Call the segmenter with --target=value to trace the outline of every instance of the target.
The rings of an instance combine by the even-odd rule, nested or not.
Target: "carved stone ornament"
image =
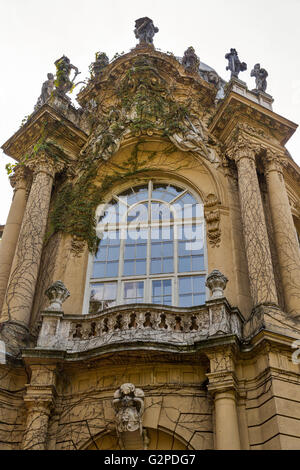
[[[224,297],[224,291],[226,287],[228,280],[221,272],[217,270],[213,270],[207,277],[206,282],[206,286],[210,289],[211,293],[211,299],[215,299]]]
[[[116,415],[116,424],[118,433],[139,431],[142,435],[142,418],[144,410],[144,393],[141,389],[137,388],[131,383],[125,383],[119,387],[119,388],[114,394],[113,405]]]
[[[42,86],[41,95],[40,95],[36,104],[34,108],[35,111],[40,108],[43,104],[45,104],[50,97],[54,89],[54,76],[52,73],[48,73],[47,76],[48,80],[45,81]]]
[[[255,77],[256,83],[256,88],[252,91],[261,92],[265,92],[267,87],[267,82],[266,78],[268,77],[268,74],[266,70],[260,67],[260,63],[256,64],[255,64],[253,69],[251,72],[251,77]]]
[[[13,173],[11,174],[9,178],[11,186],[13,187],[16,192],[19,189],[27,189],[27,185],[26,178],[27,174],[26,167],[23,165],[17,165],[14,169]]]
[[[143,45],[145,44],[152,45],[153,43],[153,39],[154,35],[160,30],[158,28],[154,26],[153,22],[150,18],[146,17],[142,17],[144,18],[140,18],[135,21],[135,28],[134,32],[137,39],[139,39],[139,44]]]
[[[236,49],[232,48],[231,48],[229,53],[226,54],[224,58],[228,60],[228,65],[225,70],[230,70],[231,72],[231,78],[235,77],[238,78],[239,72],[247,70],[247,64],[244,62],[240,62]]]
[[[56,71],[56,77],[55,84],[56,90],[59,95],[63,97],[74,87],[74,82],[78,74],[80,74],[78,68],[71,63],[69,58],[64,55],[61,58],[55,61]],[[70,76],[72,69],[75,71],[74,76],[72,80],[70,80]]]
[[[182,58],[182,63],[185,68],[188,72],[190,72],[194,73],[199,71],[200,60],[199,59],[195,52],[194,48],[193,47],[189,47],[184,53],[183,60]]]
[[[220,218],[220,212],[217,206],[219,203],[218,198],[213,194],[209,194],[206,199],[204,206],[205,217],[207,226],[207,236],[210,244],[214,247],[219,247],[221,241]]]
[[[48,298],[50,302],[50,306],[46,309],[49,310],[58,311],[62,311],[62,303],[65,302],[70,295],[70,293],[61,280],[54,282],[45,292],[45,294]]]
[[[54,178],[55,174],[61,172],[64,168],[65,165],[63,161],[54,160],[54,158],[48,156],[45,152],[42,151],[32,156],[27,160],[26,159],[25,164],[35,175],[41,172],[47,174],[53,178]]]
[[[109,63],[109,59],[105,52],[97,52],[95,55],[95,62],[92,63],[90,67],[91,72],[94,77],[98,77],[101,72]]]

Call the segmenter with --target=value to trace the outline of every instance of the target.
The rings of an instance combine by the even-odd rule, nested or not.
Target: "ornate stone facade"
[[[234,449],[299,449],[300,372],[298,344],[300,335],[300,252],[298,238],[300,234],[300,170],[284,147],[298,126],[272,111],[273,98],[266,94],[266,72],[256,65],[250,75],[256,77],[256,89],[252,91],[237,76],[248,67],[240,61],[234,48],[226,56],[232,76],[228,85],[188,47],[182,59],[156,50],[152,40],[159,29],[146,16],[136,21],[134,33],[140,43],[129,52],[110,61],[105,53],[98,53],[90,68],[91,76],[77,96],[80,108],[74,108],[68,95],[79,72],[65,55],[56,62],[56,78],[49,74],[35,110],[27,121],[3,146],[4,151],[18,162],[11,177],[14,195],[0,247],[0,369],[0,449],[159,449],[163,450]],[[164,227],[163,215],[151,220],[158,202],[169,211],[172,230],[177,233],[180,207],[190,228],[203,227],[195,247],[189,238],[158,241],[153,237],[138,247],[144,249],[147,274],[122,275],[121,262],[140,267],[144,259],[127,239],[105,245],[98,227],[106,221],[108,205],[128,208],[142,200],[144,192],[148,197],[147,216],[138,220],[140,229]],[[161,255],[150,257],[153,243]],[[98,246],[108,246],[103,259]],[[156,263],[162,266],[155,273],[149,268]],[[167,254],[173,242],[173,257]],[[201,212],[195,214],[196,200]],[[186,197],[187,207],[179,205]],[[101,267],[108,260],[105,274]],[[163,294],[154,296],[155,288]],[[137,221],[131,213],[130,223]],[[114,265],[120,266],[113,276]]]

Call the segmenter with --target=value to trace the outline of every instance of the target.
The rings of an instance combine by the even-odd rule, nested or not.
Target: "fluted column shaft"
[[[277,304],[278,302],[275,282],[270,249],[263,208],[255,163],[255,151],[246,145],[241,149],[240,147],[234,156],[238,171],[238,179],[241,210],[248,268],[250,284],[250,288],[254,306],[265,303]]]
[[[2,239],[0,245],[0,312],[1,312],[3,304],[8,281],[12,265],[14,255],[24,214],[26,203],[26,192],[27,186],[25,178],[25,166],[18,166],[15,170],[14,174],[10,177],[11,184],[14,189],[14,193],[10,209],[4,230]]]
[[[295,234],[295,229],[292,215],[287,193],[282,172],[282,167],[278,158],[267,154],[266,165],[266,175],[272,219],[279,262],[285,301],[286,310],[292,315],[300,315],[300,249]]]
[[[57,166],[52,159],[44,155],[38,155],[27,164],[33,171],[33,180],[25,211],[14,258],[3,307],[1,321],[12,321],[28,328],[40,263],[48,215],[53,180]]]

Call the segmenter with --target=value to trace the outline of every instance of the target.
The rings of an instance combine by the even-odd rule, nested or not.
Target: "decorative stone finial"
[[[200,63],[198,56],[197,56],[193,47],[189,47],[184,53],[183,60],[182,58],[182,63],[185,68],[188,72],[198,72]]]
[[[229,53],[226,54],[224,58],[228,60],[228,65],[225,70],[230,70],[231,72],[231,78],[235,77],[238,78],[239,72],[247,70],[247,64],[244,62],[240,62],[236,49],[232,48],[231,48]]]
[[[50,97],[54,89],[54,76],[52,73],[48,73],[47,76],[48,80],[45,81],[42,86],[41,93],[36,104],[34,108],[35,111],[41,107]]]
[[[139,430],[142,436],[142,417],[144,409],[144,393],[142,389],[137,388],[131,383],[123,383],[114,394],[113,405],[116,415],[116,424],[118,433],[123,433],[128,431],[133,432]]]
[[[153,22],[150,18],[146,17],[142,17],[144,18],[137,19],[135,22],[135,31],[134,29],[135,37],[139,40],[139,44],[144,44],[153,45],[153,39],[154,35],[160,30],[158,28],[154,26]]]
[[[46,309],[49,310],[58,311],[62,311],[62,304],[70,295],[70,293],[63,283],[61,280],[54,282],[45,292],[45,294],[48,298],[50,302],[50,306]]]
[[[213,270],[207,277],[206,282],[206,286],[210,289],[211,293],[211,299],[214,299],[224,297],[224,291],[226,287],[228,280],[221,272],[217,270]]]
[[[265,92],[267,87],[267,83],[266,79],[268,76],[268,74],[266,70],[260,67],[260,63],[256,64],[255,64],[253,69],[251,72],[251,77],[255,77],[256,81],[256,89],[252,90],[255,92]]]
[[[74,82],[78,74],[80,73],[77,67],[70,63],[70,59],[64,55],[61,58],[55,61],[56,71],[56,79],[54,83],[58,94],[63,97],[74,87]],[[70,81],[70,75],[72,68],[75,72],[74,77]]]
[[[90,70],[93,77],[98,77],[101,72],[109,63],[109,59],[105,52],[97,52],[95,55],[95,62],[92,63],[90,67]]]

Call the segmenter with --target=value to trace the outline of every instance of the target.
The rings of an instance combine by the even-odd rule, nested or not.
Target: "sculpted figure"
[[[265,92],[267,87],[267,83],[266,79],[268,76],[268,74],[266,70],[260,67],[260,63],[256,64],[251,72],[251,77],[255,77],[256,81],[256,87],[255,91],[260,91]]]
[[[184,53],[182,63],[186,70],[190,72],[197,72],[199,68],[200,62],[199,58],[197,56],[193,47],[189,47]]]
[[[226,54],[225,57],[228,61],[228,65],[225,70],[230,70],[231,72],[231,78],[234,77],[238,78],[239,72],[247,70],[247,64],[244,62],[240,62],[237,51],[233,48],[231,48],[229,53]]]
[[[54,76],[52,73],[48,73],[47,76],[48,80],[47,80],[43,83],[41,91],[41,95],[39,97],[36,105],[34,109],[36,110],[37,109],[43,105],[50,97],[53,91],[54,87]]]
[[[176,133],[169,137],[172,142],[182,151],[190,151],[194,152],[208,160],[213,163],[219,163],[219,160],[214,150],[209,146],[207,146],[209,140],[205,138],[202,127],[200,121],[196,127],[187,116],[184,121],[184,130]]]
[[[144,409],[144,393],[141,389],[137,388],[131,383],[125,383],[115,392],[113,402],[113,406],[115,410],[116,414],[117,431],[120,433],[128,431],[132,432],[138,430],[142,433],[142,417]]]
[[[70,59],[63,55],[61,58],[55,61],[56,71],[56,76],[55,85],[58,93],[64,96],[67,93],[73,88],[75,79],[80,72],[77,67],[70,63]],[[70,81],[70,76],[72,69],[75,71],[74,77]]]
[[[142,17],[144,18],[137,19],[135,22],[135,31],[134,29],[135,37],[139,40],[139,44],[148,44],[152,45],[153,43],[153,39],[154,35],[160,30],[158,28],[154,26],[153,22],[150,18],[146,17]]]
[[[94,77],[97,77],[104,68],[105,67],[109,64],[109,59],[106,54],[107,53],[101,52],[97,52],[95,55],[96,60],[91,65],[91,70]]]

